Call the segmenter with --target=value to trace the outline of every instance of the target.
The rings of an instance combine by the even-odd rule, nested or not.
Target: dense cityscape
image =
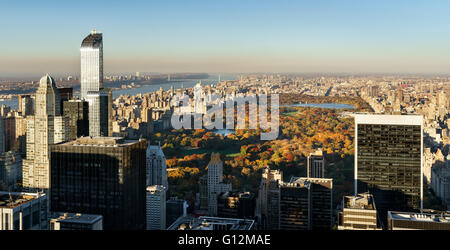
[[[0,205],[2,230],[314,230],[349,230],[450,229],[450,201],[449,108],[450,78],[441,76],[385,75],[238,74],[235,80],[217,80],[205,85],[201,79],[191,88],[177,82],[167,89],[133,95],[123,94],[113,99],[112,88],[104,88],[103,63],[103,34],[94,30],[82,40],[80,49],[81,67],[80,77],[66,76],[60,83],[48,74],[30,84],[37,90],[30,93],[24,85],[21,93],[15,90],[17,109],[2,104],[0,124]],[[264,128],[174,129],[172,118],[180,109],[172,100],[177,95],[195,96],[201,90],[202,100],[213,94],[234,101],[241,95],[280,95],[279,133],[276,139],[267,141],[259,139]],[[121,89],[140,88],[133,81],[145,81],[154,77],[137,71],[134,76],[117,76]],[[210,107],[205,103],[191,102],[187,107],[188,112],[205,118]],[[245,109],[246,120],[254,113],[261,115],[261,107],[255,111],[248,104]],[[74,87],[63,84],[73,79],[80,82],[79,90],[74,95]],[[205,73],[171,76],[206,79]],[[168,74],[158,79],[170,84],[174,79]],[[144,84],[159,86],[158,81]]]
[[[0,78],[0,233],[3,247],[35,248],[39,246],[86,248],[126,247],[201,248],[262,248],[301,247],[314,244],[315,248],[357,247],[355,239],[370,247],[382,249],[394,243],[405,249],[419,241],[445,244],[445,230],[450,230],[450,62],[450,2],[433,0],[361,1],[253,0],[87,1],[1,1]]]

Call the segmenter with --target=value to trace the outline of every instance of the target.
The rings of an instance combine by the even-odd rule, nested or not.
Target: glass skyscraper
[[[94,30],[83,41],[80,49],[81,55],[81,99],[85,99],[88,91],[99,91],[103,86],[103,43],[102,34]]]
[[[423,120],[422,116],[414,115],[364,115],[356,114],[355,119],[355,194],[369,191],[373,195],[382,218],[386,219],[386,211],[401,211],[418,209],[422,208],[423,192],[422,165],[423,135]]]
[[[102,34],[94,30],[83,41],[80,49],[81,55],[81,100],[89,101],[89,136],[112,136],[112,123],[111,119],[112,113],[112,94],[110,90],[103,88],[103,43]]]

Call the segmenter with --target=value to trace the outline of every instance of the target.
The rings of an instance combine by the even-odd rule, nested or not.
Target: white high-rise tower
[[[26,158],[23,162],[23,185],[25,189],[36,189],[47,190],[50,186],[50,146],[54,144],[66,141],[68,139],[69,131],[68,121],[66,117],[61,116],[60,103],[60,95],[55,85],[54,79],[48,75],[41,78],[36,94],[35,109],[35,116],[27,116],[27,151]]]
[[[149,145],[146,152],[147,176],[147,186],[161,185],[168,189],[167,171],[166,166],[166,159],[164,154],[160,146],[156,145]]]

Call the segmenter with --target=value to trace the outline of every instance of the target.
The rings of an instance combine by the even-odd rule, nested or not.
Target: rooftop
[[[91,224],[103,219],[102,215],[86,214],[75,213],[71,213],[55,212],[52,217],[51,222],[55,222],[56,221],[64,223],[76,223]]]
[[[141,140],[127,140],[122,137],[81,137],[77,139],[76,140],[60,144],[58,145],[61,146],[90,146],[109,147],[121,147],[131,145],[136,143],[140,141]]]
[[[221,194],[221,198],[235,197],[238,198],[250,198],[250,199],[254,197],[254,194],[250,192],[241,192],[233,191],[229,191]]]
[[[31,201],[39,198],[43,196],[45,196],[45,194],[41,193],[28,193],[10,192],[6,192],[0,191],[0,208],[14,208],[25,204]]]
[[[393,125],[419,125],[419,126],[423,124],[423,116],[419,115],[396,115],[374,114],[355,114],[355,123],[358,124],[370,124]]]
[[[328,186],[326,187],[332,188],[332,183],[333,179],[325,178],[317,178],[297,177],[291,177],[290,182],[284,182],[283,185],[287,187],[308,187],[308,189],[311,184],[318,184],[324,186]]]
[[[147,186],[146,191],[147,189],[147,192],[153,193],[157,192],[161,192],[165,190],[165,187],[161,185],[154,185],[152,186]]]
[[[99,48],[102,44],[102,34],[95,31],[96,32],[92,31],[83,41],[81,47],[84,48]]]
[[[214,230],[214,226],[218,225],[227,229],[225,230],[251,230],[254,225],[254,220],[242,219],[228,218],[212,217],[202,216],[197,218],[189,216],[184,216],[176,220],[167,230]]]
[[[388,214],[389,219],[398,220],[411,221],[441,223],[450,223],[450,211],[444,212],[437,212],[423,213],[401,212],[389,211]]]
[[[359,194],[355,196],[347,196],[343,197],[343,204],[344,208],[355,209],[375,210],[375,203],[372,195],[368,193],[362,193],[364,194]]]
[[[309,156],[316,156],[320,157],[324,156],[324,152],[323,149],[320,148],[318,149],[314,152],[310,153]]]

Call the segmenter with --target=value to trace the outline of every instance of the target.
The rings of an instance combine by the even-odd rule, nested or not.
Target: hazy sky
[[[407,0],[383,1],[311,0],[307,1],[259,0],[161,0],[139,1],[17,1],[0,1],[0,76],[68,73],[79,74],[79,49],[82,39],[94,28],[102,32],[104,39],[104,61],[106,73],[135,72],[351,72],[423,73],[450,73],[450,1],[421,1]]]

